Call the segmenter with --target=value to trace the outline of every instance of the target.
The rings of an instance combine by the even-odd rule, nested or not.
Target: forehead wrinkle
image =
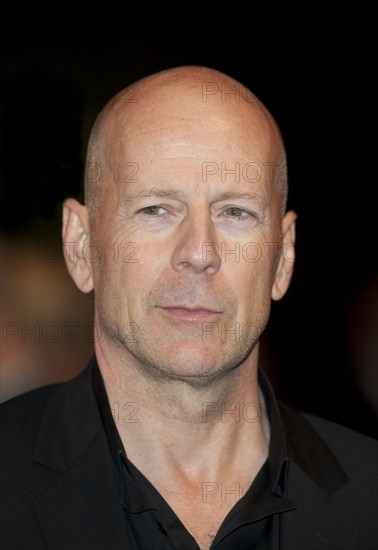
[[[126,192],[126,197],[127,195],[128,200],[135,200],[141,198],[155,197],[158,198],[169,198],[177,200],[181,200],[187,196],[187,194],[184,189],[173,189],[167,188],[165,189],[163,188],[154,187],[149,189],[144,189],[139,192],[131,193]]]
[[[230,162],[249,162],[254,161],[261,162],[274,160],[277,156],[276,144],[268,136],[258,138],[252,129],[244,127],[211,128],[206,124],[197,124],[197,131],[193,135],[193,128],[179,128],[173,125],[166,128],[156,127],[150,127],[140,124],[137,132],[132,128],[128,128],[119,139],[115,139],[119,156],[127,158],[131,161],[140,156],[154,160],[200,160],[210,162],[226,160]],[[219,149],[221,142],[227,143],[227,153]]]

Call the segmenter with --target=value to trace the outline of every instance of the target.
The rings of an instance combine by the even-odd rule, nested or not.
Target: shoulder
[[[0,418],[1,448],[5,454],[11,449],[13,457],[18,452],[24,452],[28,447],[33,448],[37,438],[42,424],[47,421],[52,423],[56,422],[65,414],[65,410],[77,394],[89,374],[88,366],[84,371],[74,378],[68,381],[56,383],[40,387],[14,397],[0,404]]]
[[[325,460],[332,457],[332,461],[337,462],[349,477],[364,477],[368,475],[378,478],[378,439],[370,437],[331,420],[290,407],[280,402],[284,427],[289,444],[296,456],[305,456],[309,460],[315,461],[319,459]]]
[[[304,412],[299,412],[302,416],[311,426],[335,455],[342,466],[347,470],[359,464],[370,465],[375,476],[378,476],[378,439],[373,438],[330,420]]]
[[[5,402],[0,405],[0,417],[2,448],[5,453],[10,447],[13,454],[16,450],[20,450],[20,445],[24,448],[35,441],[41,424],[43,420],[45,408],[50,401],[52,395],[57,392],[63,383],[59,383],[41,387],[17,396]]]
[[[340,448],[340,450],[347,448],[359,448],[374,449],[378,444],[378,439],[371,437],[333,421],[302,411],[298,411],[312,426],[323,438]]]

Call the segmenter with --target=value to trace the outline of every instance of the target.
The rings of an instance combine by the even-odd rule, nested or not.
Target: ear
[[[89,241],[89,224],[87,207],[75,200],[70,198],[63,202],[63,206],[62,235],[65,261],[68,270],[77,287],[84,293],[89,293],[93,288],[93,282],[91,265],[85,252],[85,246]]]
[[[295,258],[295,223],[297,216],[295,212],[289,210],[285,215],[282,221],[282,247],[274,281],[272,291],[272,299],[277,301],[281,299],[285,294],[289,286],[293,273]]]

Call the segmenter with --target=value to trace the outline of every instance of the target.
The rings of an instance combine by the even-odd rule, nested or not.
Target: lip
[[[176,305],[174,306],[162,307],[160,308],[173,317],[187,321],[201,321],[219,316],[223,311],[207,309],[205,306],[196,306]]]

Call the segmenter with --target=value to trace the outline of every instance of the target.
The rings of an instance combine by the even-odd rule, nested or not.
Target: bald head
[[[217,170],[220,179],[228,176],[220,171],[222,160],[216,158],[216,150],[211,157],[212,136],[223,136],[229,147],[230,157],[234,151],[237,158],[245,158],[244,163],[236,162],[239,171],[244,169],[244,175],[251,183],[264,173],[274,189],[279,192],[282,214],[285,210],[287,191],[286,159],[284,146],[280,131],[271,114],[249,89],[230,77],[216,70],[200,66],[183,66],[165,70],[146,77],[122,90],[106,104],[95,121],[88,144],[85,180],[85,201],[92,214],[100,204],[104,191],[110,191],[111,180],[124,178],[125,182],[139,170],[141,158],[136,159],[128,156],[129,143],[142,144],[144,137],[153,128],[156,142],[162,141],[168,145],[168,157],[170,142],[183,143],[189,134],[198,140],[198,145],[209,151],[208,162],[202,160],[202,166],[207,164],[206,168]],[[253,144],[254,158],[250,158],[249,144]],[[150,153],[155,146],[151,139],[148,144]],[[179,155],[185,155],[185,146]]]

